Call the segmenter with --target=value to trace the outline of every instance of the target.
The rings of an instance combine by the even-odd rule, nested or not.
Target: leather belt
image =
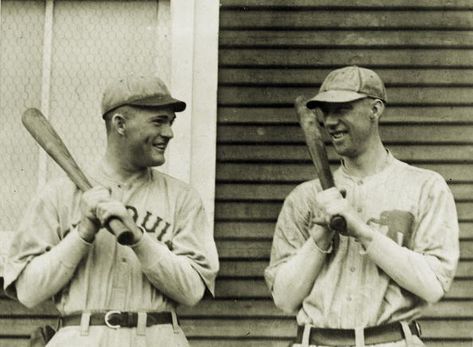
[[[89,325],[103,325],[116,329],[121,327],[130,328],[137,327],[138,319],[138,312],[123,312],[114,310],[106,312],[92,313],[90,317]],[[150,312],[146,314],[146,325],[147,327],[160,324],[172,324],[172,316],[170,312]],[[82,314],[78,314],[74,315],[64,316],[60,318],[62,326],[68,326],[81,325],[81,320]]]
[[[354,329],[332,329],[311,327],[309,342],[315,345],[338,346],[352,346],[356,345]],[[380,326],[364,328],[364,333],[365,345],[372,345],[399,341],[405,339],[401,324],[397,322]],[[421,329],[419,324],[417,321],[413,321],[408,325],[413,335],[421,336]],[[304,326],[298,326],[297,343],[301,343],[304,330]]]

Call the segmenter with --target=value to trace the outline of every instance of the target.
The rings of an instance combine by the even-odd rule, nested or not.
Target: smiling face
[[[171,107],[151,108],[126,107],[126,112],[122,112],[123,119],[118,131],[121,131],[121,153],[126,160],[128,165],[135,169],[142,169],[148,167],[158,166],[164,164],[165,160],[164,154],[169,142],[173,137],[172,125],[176,116]]]
[[[378,136],[378,123],[373,121],[373,113],[377,111],[373,107],[374,100],[370,98],[363,99],[345,103],[320,103],[320,108],[323,114],[323,123],[328,133],[336,151],[339,155],[351,158],[356,157],[365,152],[373,139]]]

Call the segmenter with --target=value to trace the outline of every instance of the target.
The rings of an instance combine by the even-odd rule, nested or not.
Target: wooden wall
[[[448,181],[456,199],[461,227],[461,261],[455,282],[444,300],[428,310],[423,320],[425,340],[433,347],[471,346],[473,330],[473,172],[470,168],[473,152],[473,4],[465,0],[448,1],[366,0],[350,1],[332,0],[223,0],[221,5],[220,26],[217,191],[215,230],[221,261],[216,300],[205,300],[195,308],[181,308],[181,321],[193,346],[287,346],[295,334],[295,319],[279,311],[273,304],[263,279],[263,271],[268,262],[275,220],[284,198],[295,185],[314,176],[291,105],[298,94],[313,95],[328,72],[337,67],[355,64],[375,69],[386,82],[390,101],[382,125],[382,134],[386,144],[398,158],[418,166],[437,170]],[[17,303],[0,296],[0,346],[26,346],[26,336],[34,326],[53,320],[55,312],[51,304],[45,304],[33,310],[27,310]],[[330,159],[336,164],[334,153],[330,148]]]

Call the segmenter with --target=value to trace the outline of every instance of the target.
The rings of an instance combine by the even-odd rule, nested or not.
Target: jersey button
[[[128,262],[127,261],[127,259],[123,257],[122,259],[121,257],[121,261],[124,263]]]
[[[356,268],[352,266],[350,269],[351,272],[355,272],[356,269],[354,269]]]
[[[360,207],[358,207],[357,210],[358,213],[360,213],[364,210]]]
[[[350,301],[348,302],[352,301],[352,297],[350,296],[348,296],[347,299],[347,301]]]

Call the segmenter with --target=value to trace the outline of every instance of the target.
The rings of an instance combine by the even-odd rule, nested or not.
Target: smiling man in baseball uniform
[[[4,280],[6,292],[27,306],[32,307],[52,296],[61,315],[61,327],[47,346],[188,346],[187,341],[178,323],[175,311],[177,304],[194,305],[200,301],[206,289],[213,294],[215,278],[218,270],[218,258],[215,243],[200,199],[195,190],[188,185],[153,168],[163,164],[166,147],[173,136],[172,125],[177,113],[185,110],[185,103],[173,98],[162,81],[154,77],[130,76],[113,83],[105,90],[102,101],[102,114],[107,130],[107,146],[105,155],[88,176],[96,187],[82,194],[68,178],[49,184],[30,206],[13,241],[5,267]],[[102,227],[111,216],[120,218],[133,234],[133,243],[129,246],[119,245],[114,235]]]
[[[297,313],[298,339],[294,346],[423,346],[417,319],[428,304],[439,301],[449,288],[454,277],[459,256],[458,225],[454,199],[444,179],[437,173],[411,166],[398,160],[384,147],[379,134],[379,122],[384,110],[387,97],[383,82],[373,70],[351,66],[330,72],[323,83],[318,94],[306,103],[307,108],[316,109],[336,151],[341,156],[342,164],[334,174],[336,187],[323,191],[318,180],[308,181],[295,188],[286,199],[277,222],[270,263],[264,274],[277,306],[287,312]],[[343,216],[347,223],[347,232],[343,236],[329,229],[328,224],[334,215]],[[339,191],[346,192],[345,198]],[[295,106],[301,112],[300,105]]]

